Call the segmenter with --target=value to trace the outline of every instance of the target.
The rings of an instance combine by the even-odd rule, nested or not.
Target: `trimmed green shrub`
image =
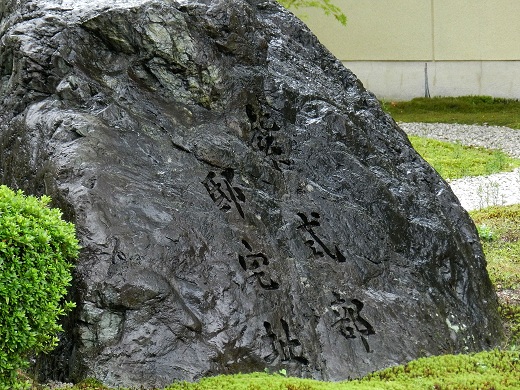
[[[15,192],[3,185],[0,188],[0,389],[11,389],[16,387],[17,370],[27,366],[29,355],[52,350],[58,342],[57,335],[62,329],[57,320],[75,307],[73,303],[65,301],[64,297],[72,278],[70,260],[77,258],[79,249],[73,224],[63,221],[59,210],[48,207],[51,198],[43,196],[39,199],[32,196],[24,196],[22,191]]]

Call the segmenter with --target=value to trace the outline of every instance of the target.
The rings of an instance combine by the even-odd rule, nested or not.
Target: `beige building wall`
[[[425,62],[428,66],[427,79],[431,96],[448,96],[485,94],[499,97],[520,98],[520,0],[336,0],[335,4],[341,8],[348,18],[347,27],[343,26],[316,10],[296,11],[327,48],[359,77],[365,86],[381,98],[406,99],[425,95],[426,75],[424,71]]]
[[[444,61],[471,60],[498,61],[512,60],[516,61],[520,60],[520,1],[516,0],[434,0],[433,24],[434,28],[433,40],[434,60]]]

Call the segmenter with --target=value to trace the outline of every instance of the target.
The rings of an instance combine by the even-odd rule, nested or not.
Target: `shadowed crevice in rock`
[[[417,154],[395,122],[382,111],[376,98],[316,40],[304,25],[274,2],[250,0],[191,1],[94,1],[84,4],[38,0],[3,4],[0,49],[1,76],[0,161],[1,182],[37,194],[48,193],[77,226],[83,249],[75,271],[73,295],[79,307],[67,323],[60,347],[53,355],[39,359],[41,375],[57,379],[78,379],[91,375],[110,385],[160,387],[177,380],[193,380],[212,374],[286,369],[289,375],[334,380],[355,377],[422,356],[481,350],[499,345],[502,335],[496,302],[475,228],[446,183]]]

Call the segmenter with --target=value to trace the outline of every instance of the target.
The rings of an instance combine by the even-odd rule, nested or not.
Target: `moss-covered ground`
[[[464,96],[462,97],[450,97],[416,98],[409,101],[383,101],[382,104],[385,110],[390,113],[396,121],[407,122],[446,123],[473,124],[486,124],[496,126],[506,126],[515,129],[520,129],[520,101],[512,99],[495,98],[487,96]]]
[[[515,168],[520,166],[520,159],[516,159],[511,157],[499,150],[491,150],[486,148],[465,146],[457,143],[453,143],[415,136],[409,136],[410,141],[419,154],[445,179],[456,179],[468,176],[484,176],[500,172],[511,171]]]

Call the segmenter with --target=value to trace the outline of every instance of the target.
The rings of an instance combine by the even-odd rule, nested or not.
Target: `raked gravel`
[[[464,145],[477,146],[501,150],[513,157],[520,158],[520,130],[516,130],[505,127],[473,125],[445,124],[440,123],[399,123],[400,127],[409,135],[414,135],[452,142],[458,142]],[[516,168],[513,172],[506,172],[485,176],[463,178],[449,181],[450,186],[464,208],[469,211],[495,205],[508,205],[520,203],[520,169]]]

